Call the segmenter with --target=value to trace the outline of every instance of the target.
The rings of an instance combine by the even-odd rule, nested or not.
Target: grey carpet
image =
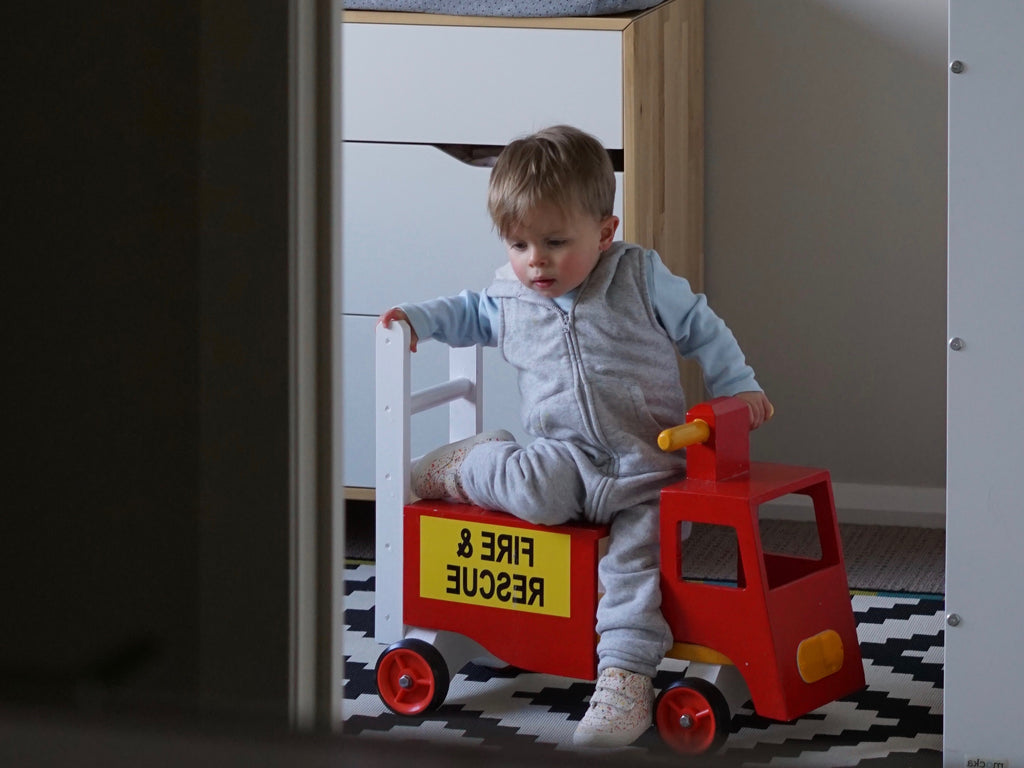
[[[849,583],[852,589],[935,594],[944,594],[945,531],[940,529],[894,526],[840,524],[840,533]],[[735,536],[722,526],[695,526],[684,550],[684,573],[687,577],[728,580],[736,577]],[[767,551],[812,557],[821,557],[815,526],[807,521],[762,520],[761,525],[762,544]]]

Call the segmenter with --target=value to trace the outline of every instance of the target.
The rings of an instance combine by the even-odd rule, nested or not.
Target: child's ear
[[[610,215],[601,221],[600,239],[600,247],[602,251],[607,249],[612,245],[619,221],[618,217],[614,215]]]

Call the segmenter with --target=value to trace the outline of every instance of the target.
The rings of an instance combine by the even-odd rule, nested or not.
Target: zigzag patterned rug
[[[767,721],[747,707],[734,714],[727,743],[713,764],[838,767],[843,766],[941,766],[942,738],[943,626],[944,604],[940,595],[854,592],[852,599],[867,681],[866,689],[790,723]],[[353,563],[346,566],[344,733],[373,738],[409,738],[494,748],[528,747],[553,757],[573,751],[571,737],[576,724],[585,712],[593,683],[519,671],[497,670],[470,664],[453,678],[445,705],[424,717],[400,717],[386,709],[376,694],[373,668],[383,647],[374,640],[374,565]],[[634,745],[621,751],[637,762],[680,759],[668,751],[653,727]],[[676,679],[686,663],[667,659],[654,682],[657,691]]]

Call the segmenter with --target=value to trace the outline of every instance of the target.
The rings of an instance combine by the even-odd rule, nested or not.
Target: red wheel
[[[450,680],[446,663],[440,653],[429,643],[416,639],[403,639],[389,646],[378,659],[375,670],[376,682],[380,698],[389,709],[400,715],[418,715],[435,709],[442,704],[447,694]]]
[[[727,702],[718,688],[708,681],[698,678],[686,678],[673,684],[660,693],[655,705],[655,721],[661,737],[672,749],[685,754],[697,754],[713,752],[723,744],[728,734],[731,719]]]

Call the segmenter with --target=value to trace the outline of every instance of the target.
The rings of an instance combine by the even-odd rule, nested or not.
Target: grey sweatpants
[[[609,551],[599,562],[599,573],[605,592],[597,607],[598,671],[614,666],[652,677],[672,642],[671,632],[661,613],[658,494],[661,487],[679,473],[660,472],[628,479],[610,477],[593,463],[590,455],[574,443],[540,439],[524,447],[509,442],[490,442],[477,445],[468,453],[460,471],[463,489],[472,502],[486,508],[505,511],[534,524],[555,525],[578,520],[610,524]]]

